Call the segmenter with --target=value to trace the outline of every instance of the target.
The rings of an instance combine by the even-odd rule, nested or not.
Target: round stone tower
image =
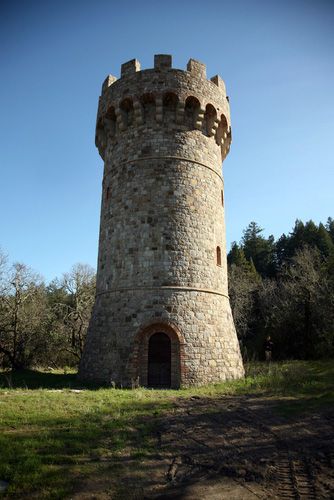
[[[104,163],[96,299],[79,374],[82,379],[112,383],[118,386],[180,387],[205,384],[243,376],[243,366],[228,296],[224,211],[224,188],[221,165],[229,150],[231,139],[229,104],[223,81],[218,75],[207,81],[205,65],[190,58],[186,71],[172,68],[170,55],[155,55],[154,69],[141,70],[138,60],[132,60],[122,65],[120,80],[109,75],[103,84],[97,116],[96,143]]]

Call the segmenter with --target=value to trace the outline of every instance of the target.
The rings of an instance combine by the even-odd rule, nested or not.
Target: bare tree
[[[62,300],[54,306],[59,316],[59,328],[61,332],[63,340],[63,348],[68,352],[80,360],[83,350],[86,335],[94,302],[96,282],[95,271],[91,266],[79,263],[73,266],[70,272],[64,274],[60,284],[61,288],[65,293]]]
[[[234,263],[228,266],[229,294],[234,321],[236,329],[241,346],[242,352],[244,358],[248,357],[248,350],[247,346],[256,332],[254,330],[254,324],[256,320],[256,307],[258,291],[261,284],[261,278],[256,271],[252,262],[247,262],[242,253],[236,261],[239,263]]]
[[[43,335],[43,324],[47,315],[46,309],[45,290],[41,277],[24,264],[20,263],[15,263],[9,270],[6,265],[6,261],[2,256],[1,277],[0,308],[0,351],[12,368],[17,369],[27,366],[32,362],[35,352],[39,347],[39,340]]]
[[[268,280],[263,284],[259,296],[263,324],[274,337],[274,342],[281,357],[312,358],[332,355],[334,351],[334,296],[333,284],[327,269],[326,262],[319,250],[305,245],[295,253],[290,262],[285,264],[276,282]]]

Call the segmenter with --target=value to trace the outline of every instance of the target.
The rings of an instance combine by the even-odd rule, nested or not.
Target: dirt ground
[[[157,421],[157,430],[153,436],[155,452],[139,461],[133,457],[133,448],[119,456],[119,463],[111,465],[107,457],[100,459],[99,474],[79,482],[74,499],[185,499],[189,500],[254,499],[334,499],[334,409],[295,416],[283,417],[277,411],[279,400],[247,396],[237,397],[204,398],[195,396],[190,399],[176,399],[172,411]],[[137,429],[132,429],[135,437]]]

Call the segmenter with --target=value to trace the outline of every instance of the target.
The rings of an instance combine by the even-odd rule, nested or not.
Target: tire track
[[[315,500],[319,498],[316,493],[313,476],[310,470],[309,464],[305,461],[298,459],[292,459],[289,455],[281,458],[277,464],[276,471],[276,475],[279,481],[278,488],[279,494],[279,498],[285,499],[306,500]]]
[[[252,410],[247,409],[247,414],[244,408],[242,409],[239,416],[240,420],[253,426],[258,427],[261,431],[272,435],[276,441],[277,448],[282,450],[275,465],[276,474],[279,484],[278,483],[279,498],[285,499],[306,500],[316,500],[320,498],[317,494],[315,483],[315,475],[309,462],[305,457],[301,458],[299,455],[293,454],[289,451],[286,440],[273,431],[269,424],[256,414],[256,418],[251,417]]]
[[[312,500],[334,498],[333,489],[333,455],[329,448],[333,429],[322,419],[315,417],[289,421],[274,414],[269,406],[251,407],[245,398],[236,404],[225,401],[190,401],[177,408],[177,416],[171,415],[170,420],[165,421],[159,438],[160,446],[174,446],[174,455],[166,472],[167,483],[180,485],[190,481],[216,476],[221,478],[226,477],[235,481],[245,488],[253,484],[261,485],[264,496],[258,497],[301,500]]]

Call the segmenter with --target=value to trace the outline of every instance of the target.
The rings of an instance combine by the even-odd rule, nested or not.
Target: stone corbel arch
[[[137,333],[134,339],[133,353],[130,374],[132,380],[138,381],[140,386],[147,386],[148,382],[148,352],[149,340],[152,335],[156,333],[164,333],[170,338],[171,344],[171,388],[176,389],[180,387],[185,377],[184,337],[178,328],[173,324],[169,322],[152,322],[142,327]]]

